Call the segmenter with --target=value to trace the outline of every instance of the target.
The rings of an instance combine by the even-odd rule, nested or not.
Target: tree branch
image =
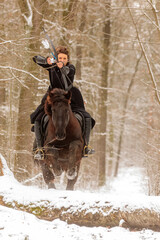
[[[138,41],[142,51],[147,64],[148,69],[153,85],[154,85],[156,98],[159,104],[160,104],[160,95],[159,97],[158,89],[155,77],[154,78],[154,73],[153,73],[151,65],[148,57],[143,44],[140,38],[140,37],[136,24],[131,11],[129,6],[128,5],[128,4],[127,0],[126,0],[126,4],[131,17],[133,23],[136,31]]]

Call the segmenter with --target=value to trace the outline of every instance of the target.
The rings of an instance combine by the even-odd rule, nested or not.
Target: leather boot
[[[35,121],[34,128],[35,135],[36,139],[37,148],[34,154],[34,159],[40,161],[38,160],[43,160],[44,158],[44,154],[42,146],[42,140],[41,129],[41,125],[39,121]]]
[[[84,156],[88,156],[86,155],[95,153],[95,150],[90,147],[89,144],[90,134],[92,126],[91,123],[92,125],[91,120],[91,118],[85,118],[85,128],[84,137],[85,143],[84,152]]]

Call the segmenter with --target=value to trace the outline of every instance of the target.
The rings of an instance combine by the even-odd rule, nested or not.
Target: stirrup
[[[89,145],[85,145],[84,149],[83,150],[83,157],[89,157],[87,156],[95,153],[95,152],[94,148],[93,150],[92,147]]]
[[[37,148],[34,154],[34,159],[37,160],[44,160],[44,152],[42,148]]]

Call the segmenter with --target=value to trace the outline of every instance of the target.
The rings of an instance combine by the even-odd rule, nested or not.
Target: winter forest
[[[1,25],[0,30],[1,34],[0,51],[1,49],[0,79],[0,152],[7,160],[8,165],[18,180],[29,185],[35,183],[43,185],[41,177],[33,165],[32,154],[32,147],[35,134],[31,132],[30,115],[39,104],[48,87],[49,81],[48,72],[35,64],[32,59],[34,55],[50,56],[50,51],[44,47],[45,36],[41,27],[45,27],[55,46],[64,45],[70,49],[71,61],[76,66],[76,73],[75,84],[81,91],[85,100],[85,106],[87,110],[96,120],[96,125],[92,131],[90,144],[97,152],[91,157],[83,159],[78,184],[85,189],[96,189],[107,184],[110,178],[118,176],[119,167],[128,166],[136,166],[143,167],[147,181],[149,195],[160,195],[160,178],[159,133],[160,98],[159,93],[159,73],[160,69],[159,58],[160,18],[160,2],[155,0],[132,1],[128,0],[114,1],[103,0],[79,1],[75,0],[61,1],[52,1],[48,0],[30,1],[13,0],[11,5],[9,1],[2,0],[0,4],[1,10]]]
[[[121,230],[106,230],[106,226],[120,226],[121,218],[127,219],[130,226],[146,227],[154,230],[156,225],[160,227],[159,213],[160,209],[158,201],[160,193],[160,85],[160,59],[159,55],[160,47],[160,2],[156,0],[69,0],[14,0],[10,1],[0,0],[0,50],[1,54],[0,65],[0,184],[0,207],[4,205],[35,214],[41,210],[41,219],[52,221],[49,225],[43,226],[43,234],[39,233],[39,240],[49,229],[52,236],[52,227],[59,233],[64,228],[64,234],[74,232],[82,236],[78,238],[71,237],[67,239],[102,239],[106,239],[108,232],[119,235]],[[75,191],[80,196],[76,199],[76,194],[60,191],[65,189],[66,175],[56,178],[58,190],[48,190],[42,176],[40,169],[34,165],[32,148],[35,137],[31,130],[30,115],[40,103],[49,86],[49,79],[48,72],[34,63],[33,58],[37,54],[46,57],[52,55],[45,45],[46,38],[43,30],[43,26],[56,47],[61,45],[69,47],[71,63],[76,67],[74,85],[80,89],[85,102],[85,108],[95,120],[96,124],[91,133],[90,144],[96,153],[82,160],[78,179],[75,185]],[[116,203],[112,194],[107,203],[105,193],[111,189],[113,180],[121,181],[121,172],[128,176],[124,179],[124,184],[129,182],[130,173],[139,180],[140,192],[144,185],[147,202],[142,199],[125,205],[125,201],[118,199]],[[17,184],[17,193],[10,194],[5,197],[7,185],[12,192],[12,182]],[[136,238],[127,235],[125,239],[153,239],[148,235],[141,238],[143,232],[139,232]],[[34,219],[29,220],[29,215],[25,215],[26,220],[37,225],[37,233],[41,228],[39,224],[44,224]],[[38,238],[23,233],[22,238],[17,238],[17,234],[14,239],[34,240]],[[107,211],[111,212],[112,207],[113,217],[109,215],[109,221],[104,223],[104,217]],[[12,222],[23,222],[20,214],[15,213],[15,218]],[[14,214],[0,208],[0,213],[10,214],[14,219]],[[128,217],[126,207],[133,210],[133,215]],[[36,186],[35,194],[29,193],[29,189]],[[3,176],[2,165],[10,180]],[[30,209],[27,204],[30,201],[35,204]],[[79,225],[93,228],[84,229],[76,227]],[[46,203],[39,190],[47,197]],[[4,231],[0,238],[6,240]],[[62,235],[58,235],[57,240],[64,239]],[[26,199],[19,193],[26,192]],[[0,230],[5,230],[0,221]],[[102,233],[98,226],[105,227]],[[67,224],[74,224],[78,224],[69,228]],[[142,207],[143,214],[137,215]],[[50,201],[50,211],[48,216],[48,205]],[[114,210],[118,208],[116,217]],[[51,210],[52,206],[57,212]],[[92,215],[87,213],[92,210]],[[54,204],[52,197],[54,192]],[[84,194],[85,190],[89,195]],[[107,205],[111,201],[112,205]]]

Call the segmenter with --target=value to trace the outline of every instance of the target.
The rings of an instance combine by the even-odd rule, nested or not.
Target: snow
[[[148,240],[156,240],[160,239],[160,233],[149,230],[144,230],[136,232],[131,232],[127,229],[119,227],[115,227],[110,229],[108,228],[96,227],[91,228],[87,227],[81,227],[74,225],[69,225],[65,222],[58,220],[58,219],[51,222],[46,221],[37,219],[36,217],[31,214],[26,213],[21,211],[18,211],[1,206],[0,207],[0,239],[7,240],[45,240],[43,239],[50,240],[59,240],[63,239],[76,240],[85,240],[83,239],[92,240],[100,240],[104,239],[111,240],[117,240],[121,239],[126,240]]]
[[[127,195],[131,196],[136,194],[137,195],[143,195],[141,196],[147,195],[148,192],[147,187],[147,179],[145,176],[144,169],[139,167],[131,166],[133,167],[124,167],[121,169],[119,171],[118,177],[112,179],[110,178],[107,183],[107,188],[104,188],[100,190],[103,191],[111,193],[109,194],[123,195]]]
[[[8,168],[3,157],[0,155],[4,169],[5,176],[0,177],[0,195],[5,195],[5,201],[14,204],[13,199],[19,203],[28,204],[32,202],[36,202],[36,205],[50,207],[49,205],[56,207],[72,207],[72,211],[82,208],[89,211],[93,211],[91,207],[95,202],[97,207],[103,206],[111,201],[114,203],[114,207],[119,206],[123,209],[127,203],[130,210],[137,208],[147,207],[151,209],[156,208],[156,210],[160,212],[160,197],[147,197],[145,191],[144,186],[140,184],[141,177],[143,179],[141,169],[135,168],[137,169],[131,168],[126,171],[125,170],[126,176],[122,170],[117,179],[110,182],[108,190],[104,188],[99,192],[92,193],[85,191],[66,191],[42,189],[35,187],[24,186],[17,182]],[[138,231],[132,231],[119,227],[110,228],[108,227],[81,227],[74,224],[69,225],[65,222],[58,219],[51,221],[41,220],[32,214],[5,207],[0,205],[0,240],[34,240],[38,239],[55,240],[67,239],[72,240],[81,240],[85,239],[90,240],[97,240],[101,239],[114,240],[153,240],[160,239],[160,233],[145,229]]]

